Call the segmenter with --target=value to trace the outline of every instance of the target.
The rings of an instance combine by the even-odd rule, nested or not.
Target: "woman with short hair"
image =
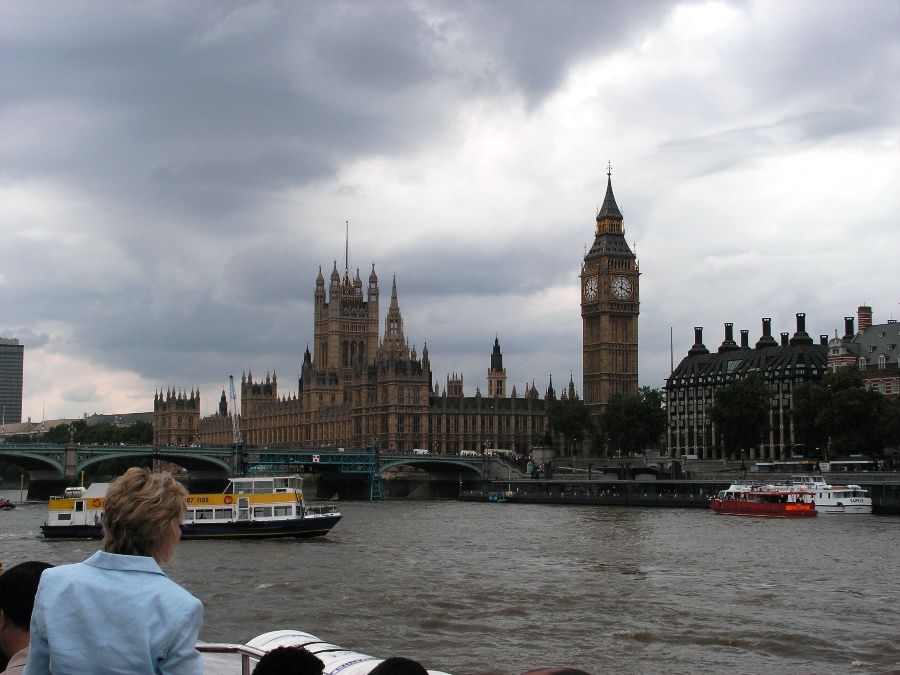
[[[195,647],[203,619],[203,604],[165,575],[158,564],[170,561],[181,535],[179,526],[186,510],[186,490],[167,473],[152,474],[133,467],[110,485],[104,504],[102,549],[83,562],[54,568],[43,573],[32,616],[31,647],[24,675],[66,675],[127,673],[131,675],[203,673],[202,659]]]

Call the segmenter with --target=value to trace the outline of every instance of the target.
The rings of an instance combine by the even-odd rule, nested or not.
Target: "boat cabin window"
[[[85,502],[80,500],[75,502],[75,511],[78,512],[83,512],[85,509]]]
[[[264,494],[282,493],[297,489],[302,489],[302,479],[298,476],[290,476],[286,477],[260,478],[237,479],[232,481],[230,487],[225,493]]]
[[[287,505],[285,506],[274,506],[274,516],[278,517],[293,516],[293,505]]]
[[[230,508],[215,508],[215,519],[229,519],[233,517],[233,510]]]
[[[258,506],[253,508],[253,518],[259,518],[272,517],[272,507],[268,506]]]
[[[57,520],[60,521],[70,521],[71,519],[71,514],[69,513],[61,513],[57,514]]]
[[[212,519],[214,515],[214,510],[210,508],[203,509],[196,509],[195,514],[195,520]]]

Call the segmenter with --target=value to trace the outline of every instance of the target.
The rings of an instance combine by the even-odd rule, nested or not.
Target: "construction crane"
[[[233,430],[233,442],[236,448],[240,448],[242,441],[241,437],[239,417],[237,408],[234,384],[234,379],[233,375],[229,375],[230,397],[232,410]]]

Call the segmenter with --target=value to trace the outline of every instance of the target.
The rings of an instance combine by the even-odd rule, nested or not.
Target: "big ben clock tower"
[[[632,395],[638,392],[638,326],[639,304],[639,269],[636,257],[627,244],[624,234],[623,217],[616,203],[611,186],[611,169],[607,168],[608,182],[605,198],[596,218],[595,239],[583,262],[581,274],[581,313],[583,321],[583,387],[584,401],[592,417],[595,421],[611,397],[617,394]]]

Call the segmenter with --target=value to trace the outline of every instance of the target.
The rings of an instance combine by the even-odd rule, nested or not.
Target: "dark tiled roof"
[[[854,335],[851,340],[843,342],[847,349],[857,360],[862,357],[866,358],[867,366],[877,366],[879,356],[885,356],[887,361],[896,364],[900,353],[900,323],[892,322],[881,324],[875,324],[868,327],[861,333]]]
[[[623,234],[603,233],[595,236],[594,242],[589,252],[588,256],[600,254],[618,254],[633,255],[631,250]]]
[[[813,344],[768,347],[754,349],[744,348],[718,353],[693,355],[685,357],[667,380],[667,386],[681,386],[695,384],[704,384],[727,383],[752,371],[759,371],[767,380],[801,377],[822,377],[827,370],[827,347]]]

